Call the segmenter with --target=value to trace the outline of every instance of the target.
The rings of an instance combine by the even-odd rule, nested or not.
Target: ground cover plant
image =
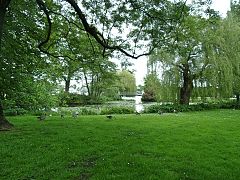
[[[111,120],[107,119],[105,115],[91,116],[80,116],[76,118],[66,117],[62,119],[58,116],[47,117],[46,121],[39,121],[33,116],[25,116],[7,117],[11,122],[15,124],[15,128],[10,131],[4,131],[0,132],[0,179],[111,179],[237,179],[240,175],[240,110],[213,110],[211,111],[192,112],[182,113],[157,115],[159,114],[127,115],[115,115]]]

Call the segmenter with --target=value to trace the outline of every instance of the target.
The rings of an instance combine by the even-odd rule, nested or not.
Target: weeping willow
[[[230,12],[227,18],[221,19],[208,19],[190,16],[186,18],[181,27],[184,31],[178,31],[178,43],[174,46],[168,47],[167,50],[156,50],[150,57],[148,63],[149,72],[157,74],[158,80],[158,86],[156,94],[158,101],[165,102],[177,102],[181,103],[183,92],[185,90],[186,95],[190,95],[190,101],[200,101],[205,102],[208,100],[217,100],[228,99],[235,96],[240,100],[240,22],[239,15],[233,17]],[[189,103],[187,98],[186,104]],[[188,85],[186,89],[186,84]]]
[[[149,58],[148,63],[148,75],[154,75],[156,76],[155,81],[156,83],[156,79],[158,82],[151,86],[155,88],[154,89],[155,97],[158,102],[163,102],[161,103],[167,102],[171,102],[175,103],[179,101],[179,85],[178,87],[180,77],[177,68],[173,67],[167,63],[163,63],[163,58],[166,62],[167,59],[173,58],[163,52],[156,52]],[[161,54],[161,56],[158,55]]]
[[[191,70],[192,76],[197,78],[192,79],[193,86],[193,90],[191,96],[191,102],[198,101],[205,102],[210,99],[211,100],[221,100],[225,98],[229,98],[233,96],[233,89],[234,75],[236,68],[234,68],[232,61],[225,56],[219,53],[213,51],[210,53],[208,53],[207,60],[205,56],[200,60],[195,62],[195,70]],[[183,83],[183,79],[182,74],[178,66],[177,67],[178,63],[173,64],[168,61],[160,61],[163,57],[161,56],[157,58],[149,58],[148,65],[149,72],[157,74],[159,83],[158,84],[158,88],[154,89],[158,92],[155,92],[157,100],[161,102],[167,102],[178,103],[180,96],[180,89]],[[201,68],[205,62],[207,65],[203,72]],[[196,74],[201,74],[198,76],[193,76]]]

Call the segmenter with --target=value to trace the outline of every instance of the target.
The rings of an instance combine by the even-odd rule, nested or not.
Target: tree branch
[[[52,23],[50,17],[49,12],[46,7],[46,6],[42,0],[36,0],[37,3],[40,9],[41,10],[43,11],[47,18],[48,26],[47,36],[45,40],[39,43],[38,47],[40,50],[41,51],[45,53],[46,53],[46,51],[42,49],[42,45],[43,47],[50,39],[52,28]]]
[[[64,0],[67,2],[72,6],[77,14],[83,25],[85,30],[102,46],[106,49],[115,50],[117,50],[129,57],[136,59],[142,56],[150,55],[154,49],[155,48],[151,48],[149,51],[149,52],[141,54],[136,56],[131,54],[125,50],[121,47],[117,45],[118,46],[112,46],[108,44],[102,34],[98,31],[96,27],[93,26],[88,23],[84,13],[82,11],[78,5],[74,0]]]

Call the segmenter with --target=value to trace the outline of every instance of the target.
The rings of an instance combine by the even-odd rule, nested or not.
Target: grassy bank
[[[112,120],[108,120],[105,116],[80,116],[76,119],[69,117],[62,119],[59,117],[48,117],[47,121],[41,122],[37,121],[36,117],[30,116],[9,117],[10,121],[15,124],[15,130],[7,132],[0,132],[0,179],[237,179],[240,175],[240,111],[236,110],[214,110],[216,111],[182,113],[157,115],[158,114],[130,115],[117,115]]]

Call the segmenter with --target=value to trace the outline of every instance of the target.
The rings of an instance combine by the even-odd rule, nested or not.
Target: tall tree
[[[158,76],[156,72],[152,72],[150,73],[145,77],[144,82],[144,93],[142,97],[142,100],[145,101],[156,101],[160,100],[158,98],[160,87],[160,79],[159,81]]]
[[[215,62],[210,62],[209,56],[212,51],[211,38],[213,38],[212,35],[216,29],[215,27],[219,19],[216,13],[212,9],[207,9],[206,13],[207,17],[204,17],[200,14],[195,14],[196,10],[192,12],[190,7],[185,6],[184,19],[177,25],[173,34],[173,38],[172,42],[171,42],[151,56],[150,63],[151,67],[155,62],[155,64],[161,62],[161,66],[163,69],[162,77],[163,79],[162,84],[167,85],[166,82],[170,84],[167,86],[172,89],[174,84],[176,86],[175,90],[179,90],[179,96],[177,96],[173,93],[174,98],[179,97],[179,104],[189,104],[190,99],[194,86],[198,86],[203,75],[203,72],[210,67],[210,64]]]
[[[161,44],[166,39],[166,35],[174,28],[174,23],[171,22],[177,22],[181,16],[180,10],[174,7],[173,3],[169,1],[142,1],[137,2],[129,1],[119,2],[121,1],[108,1],[102,0],[97,2],[91,0],[79,2],[75,0],[51,1],[36,0],[35,8],[23,6],[20,9],[24,14],[27,9],[30,13],[26,15],[32,15],[35,17],[35,23],[39,26],[40,34],[44,31],[47,32],[45,36],[41,34],[42,39],[38,41],[38,47],[42,53],[50,54],[48,53],[49,43],[52,35],[58,35],[54,29],[54,21],[53,14],[57,14],[71,23],[75,23],[76,19],[80,25],[79,28],[86,32],[98,43],[103,47],[103,54],[117,50],[130,57],[135,58],[145,55],[149,55],[157,45]],[[16,2],[9,0],[0,0],[0,42],[2,43],[3,28],[5,14],[11,10],[10,2]],[[139,47],[140,44],[147,45],[141,42],[145,40],[151,40],[146,47],[147,50],[137,56],[135,49]],[[129,32],[127,37],[117,35],[113,35],[113,31],[121,33],[123,28],[123,24],[127,24]],[[2,111],[0,111],[0,118],[5,121]],[[44,16],[34,16],[37,12]],[[35,10],[37,6],[40,10],[31,11],[31,8]],[[74,16],[74,20],[70,18]],[[130,46],[133,42],[134,46]],[[176,10],[179,14],[176,15]],[[26,1],[22,1],[23,4]]]
[[[2,101],[8,97],[15,92],[20,90],[18,85],[22,84],[25,79],[28,79],[28,76],[33,77],[34,75],[37,76],[39,68],[44,63],[40,62],[37,62],[37,55],[39,55],[39,52],[33,49],[33,45],[37,45],[37,41],[39,36],[35,36],[34,32],[38,31],[40,34],[42,29],[38,29],[35,23],[35,21],[31,21],[34,15],[36,18],[39,14],[32,14],[37,9],[32,8],[32,3],[29,3],[30,11],[19,11],[18,8],[25,4],[22,2],[17,4],[13,1],[11,8],[8,8],[8,12],[6,14],[7,6],[10,1],[1,1],[1,13],[5,13],[0,17],[1,21],[0,38],[1,36],[0,43],[1,41],[0,48],[0,70],[1,68],[0,77],[0,129],[3,123],[3,128],[10,127],[10,126],[3,114]],[[22,22],[27,22],[26,16],[28,16],[28,25],[23,26]],[[35,74],[33,74],[33,69],[35,69]],[[4,28],[2,27],[4,22]],[[31,38],[34,36],[34,39]]]
[[[240,103],[240,69],[240,60],[239,62],[240,54],[240,48],[239,50],[240,44],[239,45],[240,39],[240,21],[239,17],[240,13],[240,2],[231,2],[231,11],[229,11],[227,16],[226,18],[222,20],[221,25],[217,32],[218,34],[218,38],[216,38],[216,45],[218,48],[218,50],[216,54],[218,60],[222,60],[222,61],[225,66],[222,66],[219,70],[221,77],[219,80],[221,80],[225,78],[226,80],[225,82],[229,82],[228,89],[225,87],[223,87],[225,92],[227,90],[230,94],[230,96],[235,95],[237,99],[237,102]],[[226,73],[226,70],[228,70],[228,73]]]
[[[134,74],[126,70],[124,70],[117,73],[118,78],[119,76],[119,81],[117,86],[119,87],[120,94],[125,95],[130,95],[135,94],[137,89],[136,88],[136,80]]]
[[[0,55],[2,52],[2,42],[3,30],[7,8],[9,6],[10,2],[10,0],[1,0],[0,3]],[[2,97],[0,97],[0,129],[8,129],[12,127],[12,124],[7,121],[5,117],[3,112]],[[2,60],[1,58],[0,60]]]
[[[114,83],[115,79],[116,65],[112,62],[107,59],[109,58],[98,57],[92,59],[92,63],[86,64],[84,68],[83,66],[83,75],[85,82],[85,84],[84,84],[87,90],[88,95],[91,99],[92,100],[97,102],[100,98],[105,89],[106,89]]]

